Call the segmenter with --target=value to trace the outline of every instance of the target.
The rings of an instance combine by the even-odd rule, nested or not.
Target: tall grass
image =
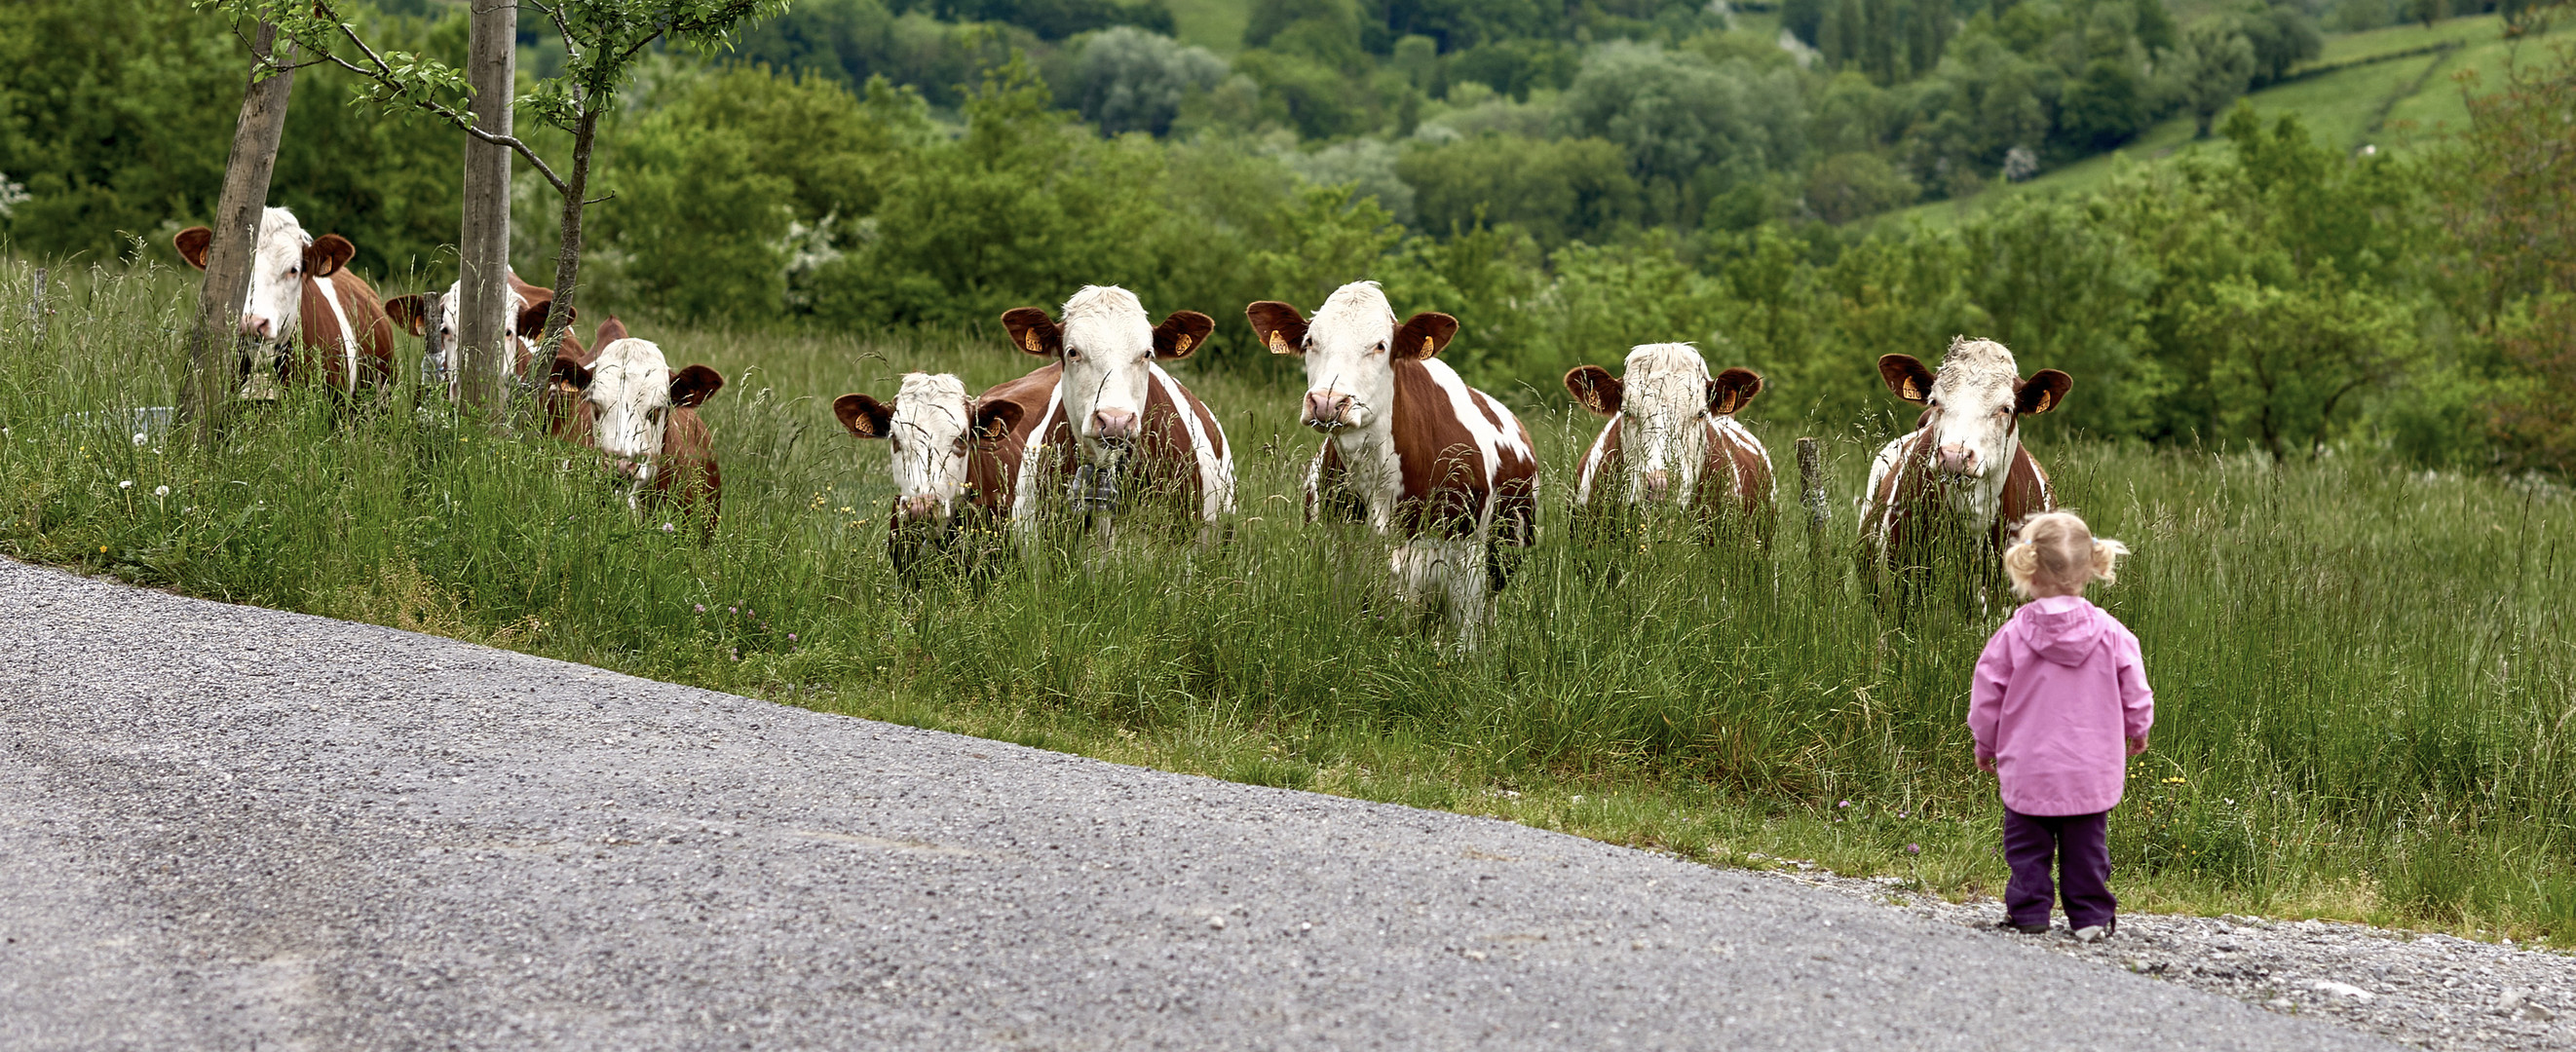
[[[1964,720],[1969,667],[2003,611],[1938,600],[1893,618],[1852,585],[1850,503],[1878,434],[1830,438],[1836,519],[1812,542],[1793,507],[1769,551],[1670,542],[1654,524],[1613,544],[1577,545],[1566,528],[1567,468],[1596,425],[1520,391],[1546,462],[1544,538],[1503,598],[1499,623],[1475,653],[1458,654],[1389,597],[1381,542],[1355,530],[1302,526],[1295,491],[1314,440],[1294,427],[1291,387],[1223,373],[1184,376],[1221,414],[1237,451],[1244,506],[1227,539],[1207,546],[1130,533],[1111,550],[1051,550],[981,580],[902,587],[884,557],[884,452],[840,433],[827,402],[849,389],[888,394],[904,369],[949,370],[981,386],[1031,365],[999,339],[655,332],[675,363],[711,363],[732,381],[707,407],[726,477],[723,526],[711,545],[632,512],[599,484],[590,460],[544,439],[497,436],[407,392],[354,414],[310,394],[240,418],[214,452],[200,454],[105,410],[171,403],[178,330],[193,283],[161,270],[60,275],[42,340],[27,321],[28,265],[4,262],[0,285],[0,552],[196,594],[424,630],[801,704],[1242,780],[1491,814],[1727,863],[1788,856],[1963,892],[2000,887],[1992,782],[1973,771]],[[2097,598],[2139,632],[2159,698],[2157,730],[2113,825],[2120,886],[2132,907],[2322,915],[2565,940],[2576,935],[2574,551],[2565,491],[2480,477],[2408,474],[2357,451],[2303,463],[2078,444],[2041,450],[2068,501],[2140,553]],[[1798,422],[1754,422],[1786,472]]]

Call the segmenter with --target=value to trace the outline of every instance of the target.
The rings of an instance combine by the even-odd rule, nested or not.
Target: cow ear
[[[726,382],[717,371],[701,364],[693,364],[672,375],[670,394],[674,405],[680,407],[696,407],[719,390]]]
[[[1617,416],[1623,400],[1623,382],[1598,365],[1583,365],[1569,371],[1564,378],[1565,387],[1579,404],[1600,416]]]
[[[515,319],[513,331],[520,336],[533,339],[542,337],[551,309],[551,299],[529,303]]]
[[[1063,348],[1061,327],[1040,307],[1021,307],[1005,312],[1001,318],[1015,347],[1028,354],[1044,357],[1060,357]]]
[[[1742,410],[1763,389],[1763,379],[1748,368],[1728,368],[1707,383],[1708,411],[1714,415],[1730,415]]]
[[[211,240],[211,229],[204,226],[194,226],[179,231],[174,238],[174,246],[183,260],[196,269],[205,270],[207,265],[207,255]]]
[[[382,306],[388,318],[414,336],[425,335],[426,323],[423,294],[411,294],[386,300]]]
[[[1001,400],[989,402],[978,402],[972,414],[977,429],[987,441],[999,441],[1005,438],[1019,425],[1024,415],[1024,408],[1016,402]]]
[[[2016,412],[2022,415],[2031,415],[2049,412],[2063,400],[2071,385],[2071,375],[2055,369],[2044,369],[2019,384],[2017,391]]]
[[[1181,310],[1172,314],[1153,330],[1153,344],[1156,358],[1163,360],[1179,360],[1187,358],[1202,346],[1214,327],[1214,322],[1210,317],[1195,311]]]
[[[1425,312],[1416,314],[1397,328],[1390,351],[1394,358],[1428,359],[1435,357],[1453,339],[1459,324],[1453,316],[1437,312]]]
[[[336,232],[323,235],[306,248],[304,255],[307,265],[307,276],[317,278],[328,277],[342,270],[355,255],[354,245]]]
[[[627,329],[618,317],[612,315],[600,324],[597,331],[596,346],[604,347],[615,340],[629,338]]]
[[[593,377],[592,370],[573,357],[559,354],[554,360],[552,379],[556,389],[571,392],[585,391],[590,386]]]
[[[1292,305],[1278,301],[1258,301],[1246,306],[1246,316],[1257,338],[1272,354],[1289,355],[1302,355],[1308,326],[1305,317]]]
[[[864,393],[852,393],[840,396],[833,403],[834,414],[849,433],[860,439],[879,439],[888,437],[894,406],[893,402],[881,403]]]
[[[1890,390],[1902,399],[1920,404],[1928,401],[1934,378],[1933,373],[1912,355],[1890,354],[1881,357],[1878,363],[1879,371]]]

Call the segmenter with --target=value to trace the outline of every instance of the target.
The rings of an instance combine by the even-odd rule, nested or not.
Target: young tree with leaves
[[[704,53],[720,52],[746,22],[787,9],[788,0],[518,0],[522,7],[540,15],[560,33],[566,49],[560,74],[539,80],[515,105],[573,136],[569,163],[559,170],[522,139],[483,127],[468,111],[466,73],[435,58],[372,46],[338,0],[203,0],[235,16],[273,22],[312,57],[305,61],[335,64],[367,79],[360,100],[388,108],[417,107],[486,142],[507,148],[534,168],[563,198],[561,232],[553,301],[540,347],[552,347],[569,326],[576,306],[586,206],[599,202],[587,196],[600,120],[612,111],[637,62],[658,43],[674,44]]]

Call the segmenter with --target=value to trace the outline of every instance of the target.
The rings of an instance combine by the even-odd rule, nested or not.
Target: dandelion
[[[123,480],[119,482],[118,487],[121,490],[130,490],[134,483],[130,480]]]
[[[157,497],[165,497],[169,494],[170,490],[167,485],[160,485],[155,488],[153,495]]]

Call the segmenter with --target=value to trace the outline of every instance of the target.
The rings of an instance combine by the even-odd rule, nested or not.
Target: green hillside
[[[2486,15],[2331,36],[2318,59],[2293,72],[2291,80],[2244,97],[2266,123],[2293,112],[2321,144],[2341,151],[2418,149],[2440,141],[2467,121],[2463,89],[2483,83],[2489,91],[2513,70],[2552,61],[2553,45],[2574,35],[2563,24],[2507,41],[2500,18]],[[1879,223],[1897,225],[1918,221],[1939,225],[2021,194],[2079,194],[2095,190],[2125,165],[2156,161],[2197,149],[2228,149],[2221,140],[2194,141],[2192,119],[2181,115],[2160,122],[2125,147],[2046,171],[2027,182],[2002,186],[1963,200],[1924,203],[1880,217]]]

